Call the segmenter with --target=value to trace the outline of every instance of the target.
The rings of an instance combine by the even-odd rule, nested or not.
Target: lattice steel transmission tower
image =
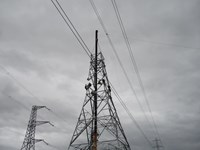
[[[161,140],[160,140],[156,138],[155,138],[154,142],[155,140],[155,146],[153,147],[157,150],[160,150],[160,148],[163,148],[163,146],[159,144],[161,144]]]
[[[48,121],[38,121],[36,120],[37,116],[37,110],[43,108],[45,108],[49,110],[46,106],[34,106],[36,105],[32,106],[32,109],[29,121],[27,128],[27,129],[24,140],[22,146],[20,150],[35,150],[35,143],[39,142],[43,142],[47,145],[50,145],[42,139],[35,139],[36,126],[48,123],[49,124],[53,126],[53,124],[52,124]]]
[[[95,54],[91,56],[88,80],[88,84],[85,85],[86,93],[85,99],[78,120],[77,124],[69,145],[68,150],[113,150],[111,149],[118,150],[130,150],[130,147],[119,119],[117,112],[112,99],[111,93],[111,89],[107,75],[106,66],[104,62],[104,58],[101,52],[97,52],[97,42],[98,44],[97,33],[98,33],[96,30],[96,35]]]

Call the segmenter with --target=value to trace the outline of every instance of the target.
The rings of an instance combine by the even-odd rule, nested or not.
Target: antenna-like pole
[[[97,67],[98,63],[97,65],[98,50],[98,30],[96,30],[95,35],[95,60],[94,75],[94,90],[95,88],[94,95],[94,126],[93,137],[92,150],[97,150],[97,133],[98,135],[97,130]]]

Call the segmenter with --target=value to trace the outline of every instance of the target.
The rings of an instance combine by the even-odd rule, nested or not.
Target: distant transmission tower
[[[37,110],[43,108],[45,108],[49,110],[46,106],[34,106],[36,105],[32,106],[32,109],[28,125],[26,133],[22,146],[20,150],[35,150],[35,143],[39,142],[43,142],[47,145],[50,145],[42,139],[35,139],[36,126],[48,123],[53,126],[53,124],[52,124],[48,121],[38,121],[36,120],[37,116]]]
[[[155,146],[153,147],[157,150],[160,150],[160,148],[164,147],[159,144],[160,143],[162,142],[158,139],[156,137],[154,141],[155,141]]]
[[[90,67],[89,72],[88,81],[89,83],[85,85],[86,92],[86,96],[78,120],[77,124],[69,145],[68,150],[98,150],[96,149],[103,150],[130,150],[130,147],[119,119],[118,115],[111,96],[111,88],[109,84],[109,80],[108,79],[103,56],[101,52],[97,53],[97,45],[98,41],[97,36],[98,30],[96,32],[95,55],[91,55]]]

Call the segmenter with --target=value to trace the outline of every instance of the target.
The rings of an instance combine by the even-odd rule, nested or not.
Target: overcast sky
[[[47,124],[37,127],[36,137],[44,139],[54,147],[47,146],[42,143],[37,143],[36,149],[50,150],[57,149],[67,149],[79,115],[85,95],[85,91],[84,86],[87,82],[87,78],[89,67],[89,58],[77,41],[52,4],[50,0],[0,0],[0,150],[13,150],[20,149],[23,141],[29,118],[32,105],[45,105],[52,109],[53,113],[46,110],[38,110],[38,120],[49,120],[57,127],[52,127]],[[139,70],[145,89],[165,150],[200,150],[200,99],[200,26],[200,0],[116,0]],[[135,98],[108,41],[88,0],[60,0],[60,2],[91,51],[94,51],[94,37],[95,29],[99,29],[99,40],[102,51],[104,55],[109,79],[116,89],[134,116],[149,139],[153,142],[155,136],[154,129],[145,118]],[[131,62],[110,0],[94,0],[115,47],[134,87],[148,117],[152,121],[135,73],[131,67]],[[152,150],[135,125],[130,119],[116,98],[113,95],[115,105],[132,150]]]

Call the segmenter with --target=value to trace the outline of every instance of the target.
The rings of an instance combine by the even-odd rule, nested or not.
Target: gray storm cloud
[[[36,148],[45,150],[62,149],[67,149],[71,137],[81,109],[85,95],[85,91],[84,86],[87,81],[89,66],[89,59],[53,6],[49,0],[0,0],[0,7],[0,125],[0,150],[9,150],[20,149],[25,133],[32,105],[45,105],[52,109],[53,113],[43,110],[38,112],[38,120],[50,120],[56,127],[46,125],[38,127],[36,133],[36,137],[43,138],[54,146],[49,147],[41,143],[37,144]],[[158,126],[159,132],[166,150],[200,150],[199,134],[200,114],[199,90],[200,86],[200,51],[200,46],[199,42],[200,38],[200,1],[176,0],[162,1],[154,0],[150,1],[144,0],[128,0],[122,1],[116,0],[139,69],[155,121]],[[60,2],[91,51],[94,51],[94,33],[95,29],[99,29],[99,36],[100,46],[105,58],[108,75],[108,77],[150,140],[154,140],[155,136],[152,127],[145,118],[133,95],[117,60],[95,15],[90,5],[89,1],[75,0],[60,0]],[[94,0],[111,37],[122,62],[149,118],[150,116],[135,74],[131,69],[131,62],[118,24],[110,1],[98,1]],[[151,149],[141,134],[132,122],[119,102],[114,98],[115,104],[123,127],[132,148],[136,150],[146,150]]]

